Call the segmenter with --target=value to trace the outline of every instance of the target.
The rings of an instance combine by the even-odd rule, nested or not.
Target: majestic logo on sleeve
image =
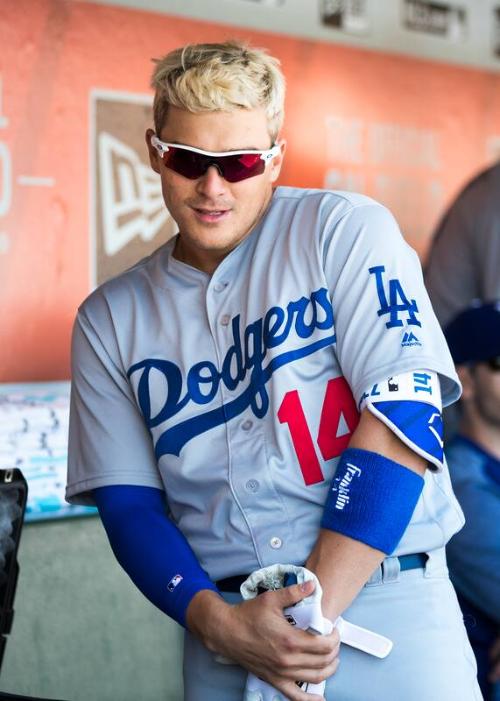
[[[166,454],[179,455],[184,445],[193,438],[236,417],[249,407],[257,418],[265,417],[269,407],[269,396],[266,386],[275,371],[288,364],[312,354],[335,343],[333,311],[326,288],[320,288],[309,295],[290,302],[286,308],[272,306],[264,316],[242,328],[239,314],[232,319],[232,342],[219,368],[211,361],[203,360],[193,365],[184,378],[179,367],[172,361],[154,358],[146,359],[131,366],[127,376],[132,379],[138,372],[137,395],[140,408],[150,430],[173,418],[191,403],[203,406],[211,403],[216,396],[222,383],[227,389],[234,392],[241,386],[241,392],[231,401],[171,425],[158,438],[155,449],[157,459]],[[149,381],[152,369],[162,373],[166,381],[166,395],[160,409],[153,415]],[[292,333],[297,340],[297,347],[268,357],[268,350],[278,348],[292,337]],[[312,339],[310,343],[303,345],[300,340]],[[321,336],[318,331],[331,332]],[[159,406],[155,396],[154,407]]]
[[[400,282],[397,278],[388,280],[388,295],[386,292],[384,281],[385,266],[380,265],[369,268],[369,273],[375,276],[377,292],[380,304],[380,308],[377,313],[379,317],[388,315],[389,319],[386,323],[386,328],[401,327],[406,323],[408,325],[415,325],[420,327],[421,323],[417,317],[418,309],[415,299],[408,300]],[[406,313],[407,317],[403,320],[398,317]]]
[[[423,346],[422,344],[413,332],[405,332],[401,343],[401,347]]]

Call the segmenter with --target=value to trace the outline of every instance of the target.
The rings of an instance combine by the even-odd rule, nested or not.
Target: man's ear
[[[474,380],[473,373],[470,367],[466,365],[460,365],[456,368],[459,379],[462,385],[462,393],[461,400],[465,401],[469,401],[473,399],[475,395],[475,384]]]
[[[151,137],[155,135],[154,129],[148,128],[145,134],[145,140],[147,145],[149,157],[150,164],[152,168],[156,173],[160,174],[160,156],[157,150],[151,143]]]
[[[286,150],[287,143],[285,139],[281,137],[276,143],[280,148],[280,153],[272,159],[272,161],[269,167],[270,169],[270,174],[271,182],[275,182],[279,176],[283,162],[284,157]]]

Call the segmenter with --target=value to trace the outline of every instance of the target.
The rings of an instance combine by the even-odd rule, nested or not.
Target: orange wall
[[[69,378],[69,335],[76,307],[90,289],[89,93],[96,88],[142,93],[148,92],[152,58],[186,42],[219,40],[228,37],[247,38],[279,57],[288,79],[286,135],[289,146],[281,183],[322,188],[329,172],[335,183],[356,185],[392,206],[410,243],[423,255],[438,216],[459,186],[487,161],[485,145],[488,137],[500,134],[500,77],[491,73],[360,50],[144,12],[59,0],[14,0],[0,3],[0,78],[2,82],[0,121],[0,202],[6,210],[0,217],[0,381],[19,381]],[[52,178],[52,186],[22,184],[22,176]],[[10,206],[6,201],[7,178],[13,191]],[[387,148],[380,154],[380,146],[385,133]]]

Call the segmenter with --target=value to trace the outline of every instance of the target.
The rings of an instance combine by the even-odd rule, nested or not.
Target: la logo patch
[[[405,325],[410,325],[421,326],[421,322],[417,319],[418,308],[415,299],[409,300],[406,295],[398,278],[389,279],[387,294],[384,280],[385,266],[380,265],[369,268],[369,273],[375,276],[377,292],[380,304],[380,308],[377,312],[379,317],[388,315],[389,319],[386,323],[386,328],[401,327]]]

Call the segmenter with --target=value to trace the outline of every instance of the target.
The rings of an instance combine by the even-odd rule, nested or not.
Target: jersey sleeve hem
[[[92,490],[100,487],[111,486],[119,484],[157,488],[163,490],[164,487],[160,479],[156,479],[151,475],[139,475],[135,472],[120,472],[107,475],[100,475],[96,477],[75,482],[67,485],[66,489],[65,498],[68,503],[76,505],[95,506],[95,502],[92,495]]]
[[[443,408],[455,402],[460,397],[461,391],[461,386],[457,376],[451,369],[449,365],[437,362],[436,359],[430,356],[419,356],[411,356],[403,362],[395,364],[393,363],[381,366],[373,370],[356,383],[352,390],[358,406],[361,400],[363,394],[370,385],[388,378],[390,376],[418,369],[424,369],[436,372],[439,376],[440,382]]]

